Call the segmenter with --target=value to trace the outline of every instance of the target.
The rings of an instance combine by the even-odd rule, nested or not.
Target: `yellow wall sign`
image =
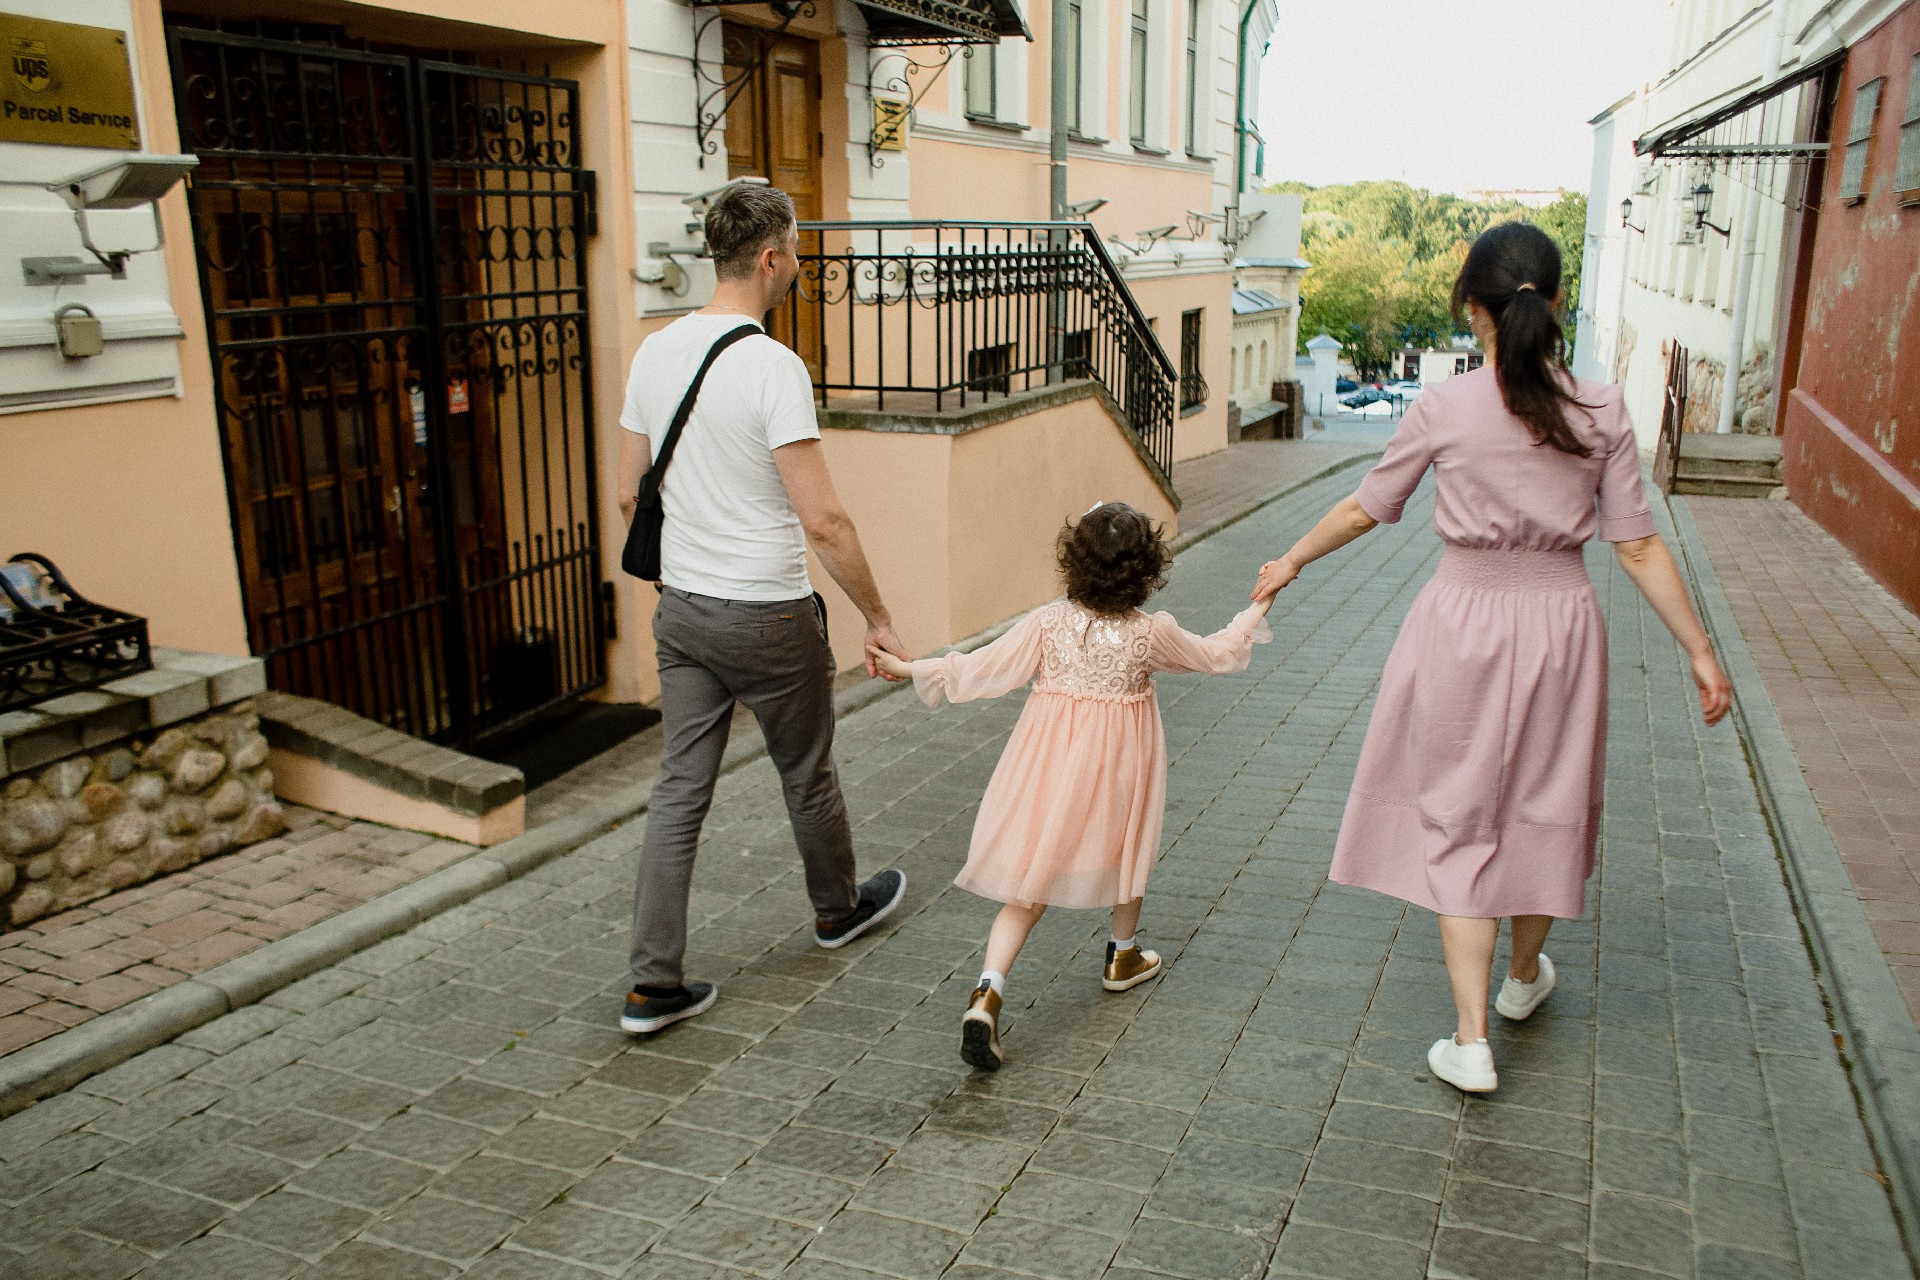
[[[6,72],[0,79],[0,140],[132,150],[140,147],[132,79],[124,31],[0,13],[0,51],[7,59]]]
[[[872,135],[872,145],[875,150],[894,151],[905,151],[907,144],[907,129],[910,107],[907,102],[874,96],[873,100],[874,124]]]

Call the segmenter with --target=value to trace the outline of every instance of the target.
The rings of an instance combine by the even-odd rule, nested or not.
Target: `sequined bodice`
[[[1118,617],[1094,614],[1068,601],[1049,606],[1041,619],[1043,639],[1041,670],[1032,687],[1035,692],[1105,700],[1139,701],[1153,696],[1152,669],[1149,663],[1151,618],[1137,611]]]

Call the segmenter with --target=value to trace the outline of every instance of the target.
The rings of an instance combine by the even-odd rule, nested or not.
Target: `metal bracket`
[[[93,275],[106,275],[114,279],[124,279],[126,253],[117,253],[111,262],[101,261],[89,262],[75,256],[51,256],[27,257],[20,259],[24,285],[29,286],[45,286],[84,282],[85,277]]]
[[[766,0],[770,9],[782,17],[774,28],[755,29],[762,34],[736,76],[728,79],[724,32],[720,74],[714,76],[701,61],[700,50],[710,28],[724,16],[717,11],[700,18],[698,8],[721,8],[725,4],[739,4],[751,0],[709,0],[692,10],[695,25],[692,64],[696,95],[695,129],[699,167],[703,168],[707,157],[717,154],[720,145],[714,136],[725,120],[727,112],[770,55],[774,43],[799,17],[812,17],[816,11],[814,0]]]
[[[905,100],[904,109],[891,129],[882,121],[876,118],[868,143],[870,170],[884,168],[884,160],[880,153],[884,142],[905,128],[912,112],[968,42],[949,42],[939,46],[941,53],[937,61],[921,61],[905,50],[922,46],[896,44],[871,46],[869,52],[867,93],[870,101],[877,101],[876,93]],[[896,59],[903,65],[885,77],[880,74],[881,65]],[[924,74],[927,78],[915,88],[915,78]]]

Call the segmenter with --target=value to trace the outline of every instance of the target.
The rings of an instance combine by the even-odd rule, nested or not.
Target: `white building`
[[[1643,447],[1651,448],[1659,427],[1669,352],[1675,342],[1687,347],[1691,380],[1687,429],[1771,432],[1783,280],[1790,262],[1809,160],[1825,150],[1818,88],[1845,48],[1900,7],[1898,0],[1671,0],[1659,59],[1648,80],[1593,118],[1594,156],[1574,368],[1580,376],[1621,383]],[[1732,403],[1723,394],[1729,361],[1742,368]],[[1736,360],[1734,312],[1742,313]]]

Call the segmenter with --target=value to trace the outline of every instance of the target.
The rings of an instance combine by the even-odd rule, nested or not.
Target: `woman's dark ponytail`
[[[1560,292],[1561,256],[1551,237],[1530,223],[1510,222],[1490,228],[1473,243],[1452,292],[1452,312],[1456,323],[1462,323],[1469,300],[1486,309],[1496,327],[1495,373],[1506,408],[1529,427],[1537,442],[1578,457],[1590,457],[1593,450],[1576,435],[1567,417],[1568,406],[1591,409],[1573,395],[1565,364],[1565,340],[1555,300]]]

